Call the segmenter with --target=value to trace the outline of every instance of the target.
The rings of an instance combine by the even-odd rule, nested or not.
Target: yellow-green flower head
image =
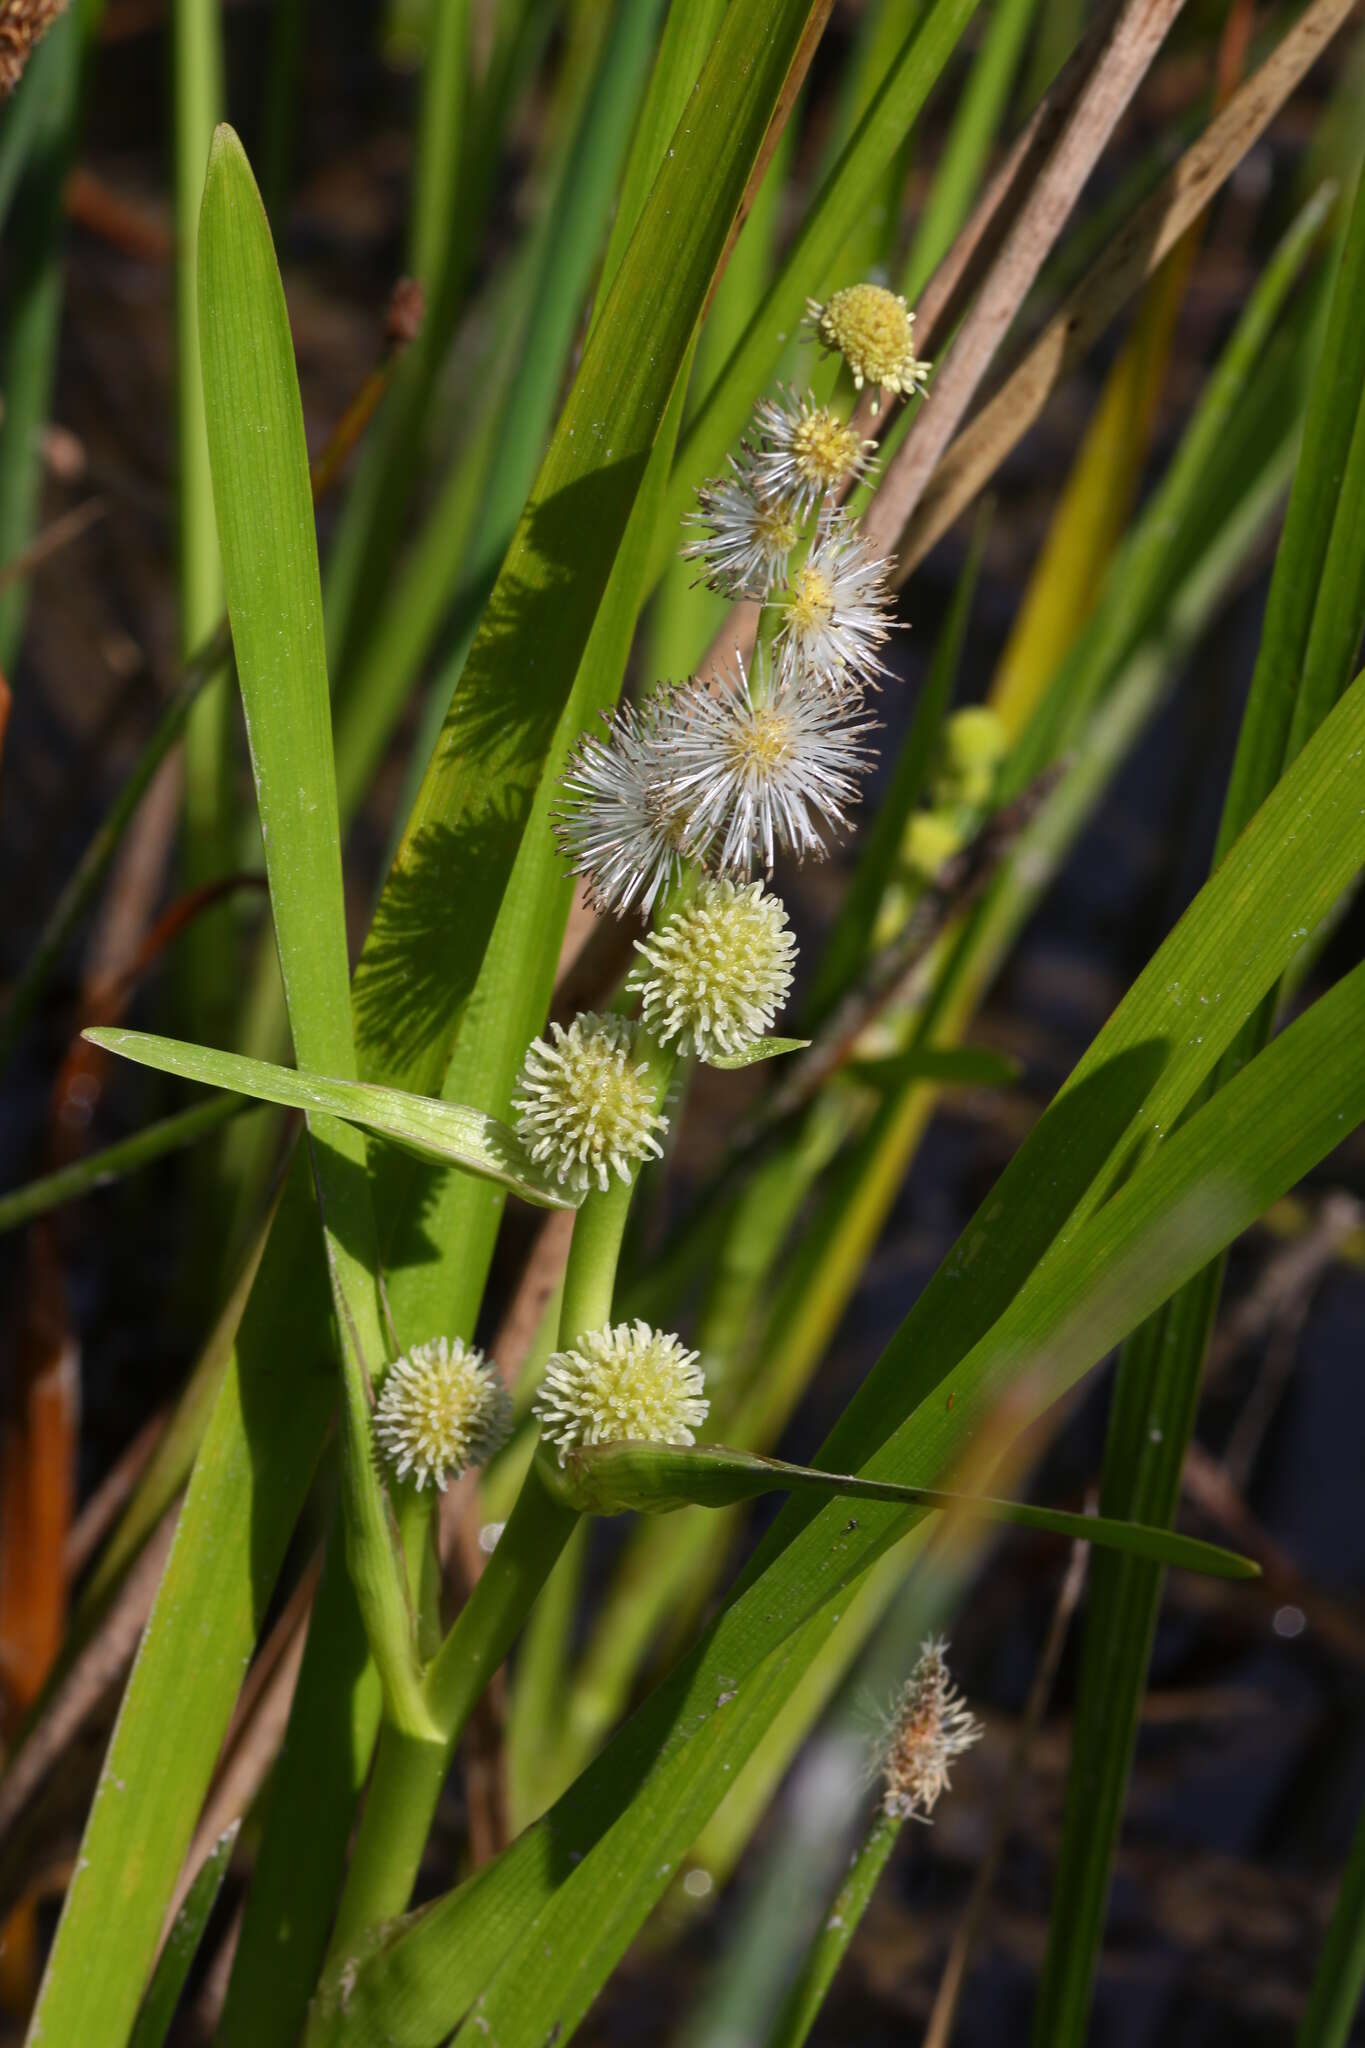
[[[633,1060],[633,1032],[625,1018],[585,1012],[566,1028],[551,1022],[550,1039],[536,1038],[525,1055],[514,1102],[518,1134],[536,1161],[548,1167],[561,1184],[585,1193],[592,1185],[605,1192],[613,1171],[628,1184],[635,1164],[662,1151],[655,1133],[667,1129],[667,1118],[656,1111],[654,1086],[647,1064]]]
[[[639,1319],[584,1334],[569,1348],[555,1353],[548,1362],[533,1406],[546,1441],[557,1446],[561,1464],[573,1447],[620,1442],[650,1442],[689,1446],[709,1409],[697,1353],[686,1349],[676,1336],[663,1334]]]
[[[744,886],[723,880],[702,882],[696,896],[647,941],[635,941],[641,958],[628,977],[628,986],[641,994],[644,1024],[662,1044],[677,1039],[679,1052],[707,1061],[746,1052],[768,1032],[791,987],[795,945],[783,904],[757,881]]]
[[[761,439],[752,466],[761,489],[773,499],[788,505],[803,520],[846,480],[860,481],[870,469],[876,443],[865,439],[830,407],[817,405],[812,395],[801,398],[783,389],[778,400],[765,399],[756,407],[755,422]]]
[[[861,390],[865,383],[879,388],[880,392],[904,395],[924,391],[930,364],[916,358],[913,339],[914,316],[904,298],[870,282],[841,289],[824,303],[808,300],[808,312],[817,337],[827,351],[839,352],[853,377],[855,388]]]
[[[500,1375],[480,1350],[441,1337],[417,1346],[389,1366],[375,1408],[375,1434],[400,1478],[411,1472],[419,1492],[430,1477],[441,1491],[467,1467],[485,1462],[506,1438],[511,1422],[511,1404]]]
[[[947,813],[926,811],[913,814],[906,833],[906,858],[911,868],[926,881],[932,881],[947,862],[959,851],[962,844],[962,833],[954,818]]]
[[[1008,735],[1003,722],[996,712],[985,706],[964,708],[953,714],[944,725],[944,751],[947,764],[954,773],[965,776],[981,770],[993,770],[1008,751]]]
[[[950,1788],[949,1764],[980,1740],[984,1730],[953,1684],[946,1662],[947,1642],[931,1638],[922,1645],[918,1663],[894,1704],[880,1760],[883,1811],[891,1818],[929,1820],[941,1795]]]

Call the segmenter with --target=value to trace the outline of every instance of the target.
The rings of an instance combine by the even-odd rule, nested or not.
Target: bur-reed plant
[[[935,408],[935,372],[907,297],[840,262],[974,11],[968,0],[871,9],[846,135],[770,283],[757,258],[720,367],[694,346],[738,221],[770,167],[830,8],[812,0],[755,11],[673,0],[628,152],[626,117],[652,46],[650,11],[621,0],[599,41],[577,11],[590,63],[547,239],[502,303],[538,375],[534,403],[510,387],[492,443],[472,435],[407,562],[421,606],[391,638],[384,594],[457,325],[499,124],[534,68],[550,9],[513,7],[487,50],[462,6],[435,21],[411,239],[432,322],[396,381],[350,497],[324,603],[290,327],[265,210],[236,134],[215,134],[182,345],[199,329],[212,499],[294,1064],[114,1027],[88,1034],[109,1052],[302,1115],[283,1186],[156,1481],[162,1506],[196,1454],[177,1534],[102,1773],[34,2018],[32,2039],[160,2039],[232,1847],[207,1861],[160,1965],[159,1938],[239,1687],[301,1515],[327,1553],[222,2020],[229,2042],[567,2039],[728,1795],[747,1838],[767,1789],[941,1515],[1089,1541],[1150,1592],[1166,1565],[1245,1578],[1247,1560],[1174,1530],[1170,1489],[1091,1518],[1015,1499],[1010,1442],[1321,1160],[1365,1111],[1365,982],[1354,968],[1277,1034],[1248,1035],[1365,858],[1365,679],[1349,682],[1365,608],[1354,440],[1336,470],[1327,443],[1360,405],[1356,224],[1322,256],[1330,195],[1314,197],[1273,256],[1162,480],[1036,686],[953,707],[978,551],[825,960],[808,971],[782,890],[851,840],[900,687],[901,436]],[[1302,675],[1266,629],[1285,744],[1262,745],[1268,682],[1254,692],[1220,862],[1009,1166],[810,1465],[774,1455],[944,1085],[1011,1081],[1011,1065],[960,1042],[998,960],[1282,488],[1300,416],[1308,419],[1275,580],[1308,637]],[[928,1819],[977,1729],[931,1640],[898,1705],[881,1814],[772,2038],[802,2040],[904,1818]],[[445,611],[440,569],[459,563],[444,710],[353,980],[342,890],[343,828]],[[411,1915],[443,1785],[510,1654],[521,1830],[491,1863]],[[480,1328],[484,1289],[507,1193],[573,1225],[514,1394]],[[994,14],[945,178],[906,262],[916,284],[966,208],[1031,12]],[[733,1148],[692,1223],[651,1261],[639,1196],[653,1208],[703,1067],[735,1103]],[[726,619],[708,655],[618,701],[642,603],[671,560],[688,563]],[[1097,42],[1089,98],[1061,85],[1034,131],[1059,202],[1082,107],[1085,165],[1140,76],[1128,8]],[[1017,304],[1047,252],[1022,171],[967,231],[986,266],[979,305]],[[643,1519],[581,1662],[571,1652],[590,1523],[631,1511]],[[613,964],[588,1007],[547,1015],[573,878]],[[1225,177],[1309,61],[1290,31],[1209,159]],[[569,393],[535,470],[621,156],[622,196]],[[981,348],[963,273],[934,297],[933,358]],[[768,1492],[792,1496],[732,1584],[721,1577],[738,1510]],[[452,1610],[439,1545],[457,1526],[480,1537]],[[194,1111],[120,1153],[125,1170],[210,1125]],[[111,1548],[110,1581],[154,1518],[144,1491]],[[671,1668],[620,1721],[670,1617]],[[10,1221],[62,1196],[65,1182],[13,1198]],[[1334,1977],[1354,1980],[1350,1931],[1333,1929]],[[1332,476],[1342,510],[1301,537]],[[475,542],[471,511],[488,481],[497,515]],[[201,489],[190,513],[197,558],[209,558]],[[711,371],[684,427],[688,374]],[[1317,36],[1345,11],[1316,0]]]

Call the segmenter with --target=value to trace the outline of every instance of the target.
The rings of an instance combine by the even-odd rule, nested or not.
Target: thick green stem
[[[532,1465],[488,1565],[426,1673],[425,1702],[440,1739],[423,1741],[386,1723],[329,1954],[329,1968],[340,1967],[365,1929],[402,1912],[408,1901],[439,1796],[457,1743],[476,1705],[507,1654],[579,1520],[578,1512],[558,1498],[538,1455]],[[578,1214],[565,1276],[559,1327],[561,1344],[610,1322],[617,1267],[633,1186],[615,1181],[606,1192],[589,1194]],[[654,1078],[656,1102],[664,1099],[674,1061],[642,1032],[636,1046]]]
[[[432,1721],[442,1732],[441,1740],[415,1741],[386,1721],[381,1734],[377,1761],[330,1950],[329,1963],[340,1965],[364,1929],[402,1912],[408,1902],[436,1805],[457,1743],[472,1711],[499,1667],[578,1519],[576,1512],[550,1495],[534,1463],[492,1557],[428,1672],[427,1695]]]

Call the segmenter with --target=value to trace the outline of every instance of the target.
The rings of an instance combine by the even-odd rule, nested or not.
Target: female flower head
[[[751,678],[736,650],[736,670],[722,670],[714,688],[699,680],[672,695],[661,740],[667,754],[669,798],[688,819],[686,844],[725,874],[747,877],[758,863],[770,872],[778,846],[803,856],[823,856],[827,834],[847,824],[847,808],[857,797],[857,779],[869,764],[865,739],[872,726],[852,691],[839,700],[802,671],[782,675],[769,689],[761,657]]]
[[[648,940],[635,942],[641,958],[630,974],[627,985],[641,994],[644,1026],[663,1044],[678,1040],[678,1052],[706,1060],[743,1054],[768,1032],[791,987],[795,945],[782,902],[756,882],[742,886],[723,880],[702,882],[697,895]]]
[[[681,870],[684,820],[670,808],[662,783],[658,732],[668,692],[660,690],[641,711],[623,704],[607,719],[607,737],[585,734],[571,757],[563,779],[566,800],[554,819],[556,838],[573,872],[585,878],[590,899],[598,910],[622,912],[637,904],[647,916],[661,890],[678,880]]]
[[[765,399],[757,406],[755,418],[761,439],[754,460],[754,475],[765,494],[790,505],[797,517],[803,520],[846,480],[860,480],[868,473],[876,443],[866,440],[831,408],[817,405],[812,395],[801,399],[785,391],[777,401]]]
[[[441,1491],[466,1468],[485,1462],[506,1438],[511,1422],[511,1402],[499,1374],[480,1350],[441,1337],[415,1347],[388,1367],[375,1408],[375,1435],[401,1478],[411,1471],[419,1492],[430,1477]]]
[[[844,513],[835,513],[822,520],[814,546],[792,580],[790,591],[782,604],[782,622],[776,645],[783,673],[803,670],[832,690],[868,684],[887,670],[877,654],[893,625],[892,598],[885,578],[890,563],[874,558],[866,541]]]
[[[697,1353],[687,1350],[676,1336],[663,1334],[639,1320],[585,1333],[570,1347],[555,1353],[548,1362],[533,1406],[546,1441],[557,1446],[561,1465],[573,1447],[629,1441],[689,1445],[709,1410]]]
[[[566,1028],[551,1022],[551,1039],[536,1038],[526,1053],[514,1099],[518,1135],[536,1161],[547,1166],[561,1184],[586,1193],[591,1186],[605,1192],[613,1172],[628,1185],[635,1164],[662,1153],[656,1133],[667,1129],[668,1119],[656,1110],[654,1084],[646,1064],[633,1060],[633,1031],[624,1017],[583,1013]]]
[[[840,353],[858,390],[866,383],[878,388],[882,395],[888,392],[905,396],[925,390],[930,365],[915,356],[913,334],[914,315],[907,307],[905,299],[876,284],[862,283],[835,292],[823,305],[814,300],[808,301],[808,312],[816,337],[827,351]],[[873,411],[878,410],[879,400],[874,400]]]
[[[767,490],[752,452],[744,448],[738,460],[731,456],[727,474],[702,486],[698,493],[699,510],[688,522],[706,528],[706,537],[683,548],[683,559],[700,558],[706,565],[705,579],[712,589],[728,597],[764,599],[775,586],[785,581],[790,555],[800,536],[801,520],[794,503]]]

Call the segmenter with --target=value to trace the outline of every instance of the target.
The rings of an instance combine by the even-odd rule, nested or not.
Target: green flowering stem
[[[808,2037],[850,1943],[859,1926],[902,1829],[902,1819],[879,1810],[868,1832],[853,1858],[849,1871],[832,1907],[809,1950],[802,1970],[790,1992],[771,2037],[770,2048],[800,2048]]]
[[[538,1452],[488,1564],[426,1672],[423,1693],[430,1734],[386,1722],[329,1953],[329,1970],[340,1969],[366,1930],[402,1912],[407,1905],[445,1777],[468,1719],[514,1642],[579,1519],[579,1510],[559,1495],[550,1458]],[[610,1322],[617,1267],[634,1184],[614,1180],[607,1190],[588,1194],[577,1214],[564,1283],[560,1319],[560,1345]],[[674,1068],[674,1058],[642,1031],[635,1048],[649,1069],[656,1103],[663,1101]]]

